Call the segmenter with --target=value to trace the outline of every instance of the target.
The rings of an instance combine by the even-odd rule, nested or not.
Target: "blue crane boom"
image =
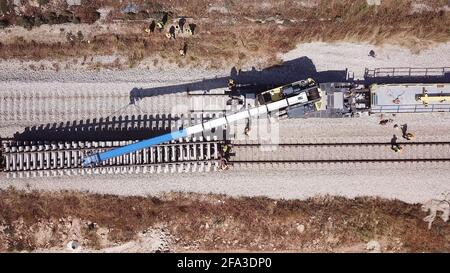
[[[146,148],[166,142],[170,142],[172,140],[182,138],[187,136],[187,129],[181,130],[169,133],[156,137],[138,142],[107,151],[102,153],[98,153],[88,156],[83,159],[83,166],[95,165],[99,163],[108,159],[116,157],[139,150]]]
[[[235,122],[235,121],[242,120],[267,114],[277,110],[286,109],[287,107],[298,106],[315,103],[321,99],[319,88],[313,82],[315,86],[303,89],[297,89],[295,93],[291,93],[277,97],[277,101],[272,101],[262,105],[247,109],[228,115],[201,123],[190,127],[138,142],[103,152],[92,154],[83,158],[83,166],[86,167],[96,165],[103,161],[129,153],[132,153],[136,151],[174,140],[193,135]],[[269,91],[286,89],[292,91],[292,87],[298,87],[300,82],[302,85],[305,81],[300,81],[283,87],[274,89]]]

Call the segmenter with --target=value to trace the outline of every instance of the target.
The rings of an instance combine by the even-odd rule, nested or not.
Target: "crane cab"
[[[309,102],[313,102],[317,101],[321,98],[319,89],[317,83],[311,78],[307,78],[309,79],[299,81],[286,85],[262,92],[261,94],[257,95],[257,101],[259,105],[263,105],[281,100],[282,99],[294,96],[299,94],[302,92],[306,92],[307,97]]]

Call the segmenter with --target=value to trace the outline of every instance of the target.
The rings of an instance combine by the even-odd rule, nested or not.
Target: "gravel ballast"
[[[77,190],[95,193],[144,196],[149,195],[156,195],[171,191],[226,194],[233,196],[266,196],[274,198],[291,199],[303,199],[319,195],[338,195],[352,198],[358,196],[375,196],[398,199],[409,203],[424,202],[437,197],[446,190],[450,190],[450,170],[446,168],[429,168],[422,169],[417,166],[397,168],[395,164],[390,168],[357,169],[343,167],[332,170],[301,170],[258,170],[203,173],[144,175],[130,175],[70,177],[64,177],[0,180],[0,188],[6,188],[12,186],[20,189],[59,190]]]
[[[313,42],[298,45],[296,49],[280,56],[284,62],[305,56],[311,59],[317,71],[336,70],[342,70],[347,68],[351,72],[353,72],[355,77],[360,79],[364,77],[364,68],[368,68],[407,67],[425,68],[430,67],[450,67],[449,56],[450,58],[450,43],[439,44],[414,54],[408,49],[395,45],[387,45],[377,46],[365,43],[353,43],[345,42],[333,43]],[[375,51],[375,58],[369,56],[370,49]]]

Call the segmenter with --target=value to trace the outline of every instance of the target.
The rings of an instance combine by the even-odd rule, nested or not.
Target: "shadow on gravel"
[[[281,64],[260,70],[253,68],[247,71],[237,70],[234,66],[231,70],[229,76],[203,80],[198,82],[145,89],[143,88],[133,88],[130,92],[130,105],[144,98],[168,94],[197,91],[205,91],[205,94],[212,89],[228,88],[228,80],[233,79],[239,86],[238,90],[240,94],[251,93],[259,93],[277,86],[284,85],[310,77],[312,77],[320,83],[333,82],[344,82],[351,81],[357,84],[368,86],[374,83],[383,83],[387,84],[392,83],[450,83],[450,68],[396,68],[396,72],[389,76],[389,68],[381,68],[382,73],[370,73],[376,71],[367,69],[363,80],[355,80],[350,76],[347,69],[322,71],[318,72],[312,60],[307,57],[301,57]]]
[[[17,132],[13,138],[4,140],[17,141],[31,141],[54,142],[87,141],[117,141],[140,140],[146,139],[157,136],[177,130],[180,130],[190,125],[200,123],[199,119],[208,120],[216,117],[215,113],[200,115],[183,114],[177,115],[167,114],[145,115],[116,116],[103,118],[72,121],[57,123],[46,124],[35,126],[26,127],[23,132]],[[215,128],[208,131],[203,132],[203,136],[219,136],[215,133],[222,129]],[[224,134],[222,137],[227,138]]]
[[[19,132],[14,135],[14,140],[21,141],[111,141],[134,140],[140,140],[170,132],[177,125],[177,121],[183,117],[181,116],[166,115],[139,115],[111,117],[88,120],[73,121],[49,124],[37,126],[27,127],[23,132]]]
[[[210,79],[205,79],[199,82],[152,88],[145,89],[141,88],[133,88],[130,92],[130,104],[134,104],[135,102],[147,97],[184,92],[199,91],[205,91],[222,88],[228,88],[228,80],[232,79],[240,86],[239,90],[241,94],[250,93],[259,93],[273,87],[283,85],[311,77],[320,82],[341,82],[347,80],[347,70],[342,70],[317,72],[316,68],[311,59],[307,57],[301,57],[284,63],[261,70],[252,69],[248,71],[237,70],[234,66],[230,72],[230,76]]]

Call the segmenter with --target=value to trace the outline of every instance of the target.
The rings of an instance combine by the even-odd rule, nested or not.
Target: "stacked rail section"
[[[134,143],[136,141],[110,141],[56,142],[4,142],[2,149],[2,159],[5,171],[9,177],[30,177],[54,175],[71,175],[97,173],[110,173],[114,174],[129,173],[157,173],[199,171],[199,172],[216,170],[219,165],[219,154],[221,143],[214,139],[198,137],[159,145],[106,160],[94,168],[82,168],[82,159],[85,155],[108,150],[112,148]]]

